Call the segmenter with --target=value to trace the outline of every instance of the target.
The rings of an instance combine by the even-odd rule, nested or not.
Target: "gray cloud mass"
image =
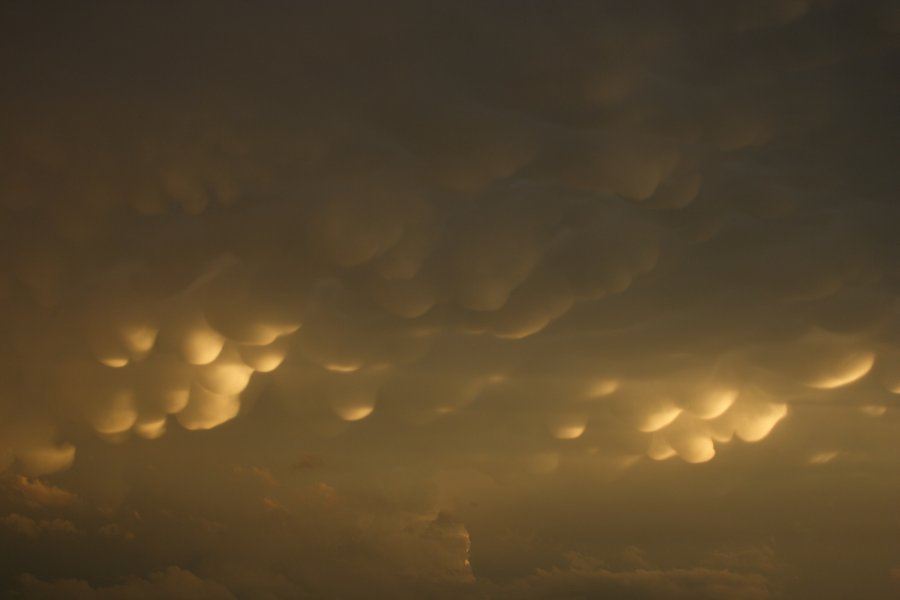
[[[0,268],[0,542],[13,556],[0,570],[0,586],[12,598],[452,598],[769,599],[890,598],[899,591],[900,249],[898,242],[898,5],[890,0],[528,2],[93,3],[9,2],[1,9]]]

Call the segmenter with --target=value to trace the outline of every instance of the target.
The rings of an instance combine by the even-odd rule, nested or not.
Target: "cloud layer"
[[[380,590],[481,597],[775,598],[780,591],[816,598],[801,564],[793,575],[709,566],[699,552],[691,565],[636,524],[633,533],[658,560],[615,569],[597,558],[636,544],[623,534],[618,548],[534,529],[510,498],[529,497],[540,519],[564,527],[567,492],[590,520],[590,494],[665,494],[673,473],[692,473],[703,490],[715,473],[780,474],[764,484],[789,495],[843,489],[855,467],[879,501],[898,497],[898,487],[880,479],[900,458],[894,444],[900,404],[896,141],[897,10],[891,2],[823,0],[670,3],[643,0],[627,8],[611,2],[574,3],[564,9],[545,3],[315,3],[293,6],[101,4],[83,10],[15,5],[4,8],[3,174],[0,180],[0,464],[4,534],[24,546],[155,545],[153,531],[197,527],[191,553],[150,552],[152,560],[127,559],[111,572],[18,565],[2,575],[27,597],[262,597],[359,593],[329,568],[286,567],[292,553],[314,549]],[[767,521],[758,528],[787,538],[780,562],[801,555],[798,531]],[[871,591],[886,595],[892,567],[872,553]],[[236,558],[249,539],[270,549],[257,561]],[[302,551],[278,536],[280,526],[309,542]],[[321,527],[300,514],[306,509],[326,515]],[[858,532],[878,529],[858,514]],[[572,482],[585,478],[590,491],[572,491]],[[738,526],[744,546],[760,541]],[[736,479],[711,496],[745,485]]]

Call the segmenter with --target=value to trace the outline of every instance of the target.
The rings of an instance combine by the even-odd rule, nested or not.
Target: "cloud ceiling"
[[[543,511],[556,510],[535,486],[561,491],[575,475],[607,481],[660,461],[715,463],[723,451],[776,468],[767,437],[791,426],[775,447],[786,462],[810,468],[844,460],[896,465],[900,384],[900,341],[896,80],[898,13],[895,3],[824,0],[666,3],[319,3],[280,5],[111,3],[85,7],[13,4],[4,9],[3,173],[0,179],[0,465],[11,491],[2,525],[20,541],[98,535],[144,540],[113,514],[153,512],[129,499],[158,478],[186,487],[194,469],[212,468],[207,489],[159,498],[187,520],[199,518],[210,498],[248,478],[255,481],[218,519],[233,526],[226,549],[254,540],[282,551],[291,548],[250,527],[249,498],[263,493],[266,513],[317,544],[358,526],[358,578],[408,594],[487,597],[771,598],[774,568],[654,562],[611,564],[562,539],[556,560],[522,556],[532,573],[511,579],[479,575],[459,499],[482,496],[496,509],[510,488],[535,492]],[[314,570],[280,571],[274,554],[227,581],[228,550],[205,566],[158,551],[157,562],[98,579],[92,570],[13,576],[24,597],[264,597],[357,592]],[[320,471],[319,454],[300,456],[305,447],[323,448],[326,463],[367,465],[364,476],[336,465],[337,483],[265,484],[253,462]],[[22,503],[47,476],[70,477],[69,487],[110,499],[108,512]],[[96,472],[108,459],[129,475],[120,487]],[[328,515],[326,525],[297,524],[305,506]],[[147,457],[171,476],[133,473]],[[205,448],[221,459],[182,456]],[[160,528],[178,528],[169,512]],[[354,552],[331,549],[338,562]],[[880,497],[898,498],[896,483]],[[288,497],[265,495],[272,484]]]

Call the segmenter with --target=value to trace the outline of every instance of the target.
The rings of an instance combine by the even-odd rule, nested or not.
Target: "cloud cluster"
[[[82,600],[119,599],[133,600],[163,598],[179,599],[234,600],[235,596],[225,587],[215,582],[199,578],[189,571],[174,566],[152,574],[147,579],[133,578],[123,583],[96,588],[81,580],[66,580],[50,583],[39,580],[29,575],[24,575],[20,578],[21,598],[29,598],[60,599],[65,598]]]
[[[323,382],[339,416],[356,421],[427,371],[438,355],[454,373],[446,384],[473,398],[484,381],[518,377],[518,369],[545,353],[598,354],[598,365],[566,374],[590,384],[597,371],[618,382],[630,425],[647,434],[649,456],[704,461],[734,435],[751,442],[764,437],[802,390],[755,389],[757,375],[798,379],[809,388],[826,390],[851,383],[884,361],[888,390],[895,390],[891,338],[898,311],[884,282],[896,270],[896,255],[870,215],[897,216],[874,192],[848,203],[849,190],[822,190],[802,180],[803,163],[793,172],[767,164],[826,117],[790,120],[795,104],[821,93],[822,73],[859,52],[881,52],[887,38],[851,38],[810,58],[843,10],[877,25],[885,16],[840,6],[758,2],[745,12],[697,4],[712,19],[708,35],[693,40],[674,14],[638,23],[613,8],[581,7],[585,23],[609,10],[616,18],[595,30],[569,15],[542,22],[544,8],[527,9],[524,29],[513,32],[502,26],[502,12],[481,8],[474,44],[484,52],[509,34],[511,64],[492,84],[484,80],[498,65],[475,65],[443,35],[433,52],[389,73],[381,61],[406,55],[418,41],[413,25],[426,17],[411,6],[368,35],[396,37],[338,79],[320,72],[341,64],[340,38],[289,48],[264,13],[253,18],[276,31],[249,61],[277,57],[273,69],[289,78],[273,110],[261,111],[268,75],[240,70],[236,81],[221,80],[218,60],[202,52],[194,60],[209,72],[202,88],[176,93],[180,67],[153,83],[161,103],[123,102],[109,81],[81,85],[51,71],[46,82],[25,80],[7,108],[18,117],[3,151],[17,164],[3,183],[9,274],[4,284],[7,368],[19,373],[4,405],[12,414],[5,458],[34,474],[70,465],[75,449],[53,433],[60,415],[78,419],[112,440],[132,432],[151,439],[163,435],[171,416],[187,429],[208,429],[235,418],[254,374],[275,371],[290,352],[292,369]],[[714,60],[702,73],[689,64],[728,32],[747,46],[726,75]],[[578,409],[576,416],[556,415],[558,437],[572,438],[605,408]],[[41,83],[83,88],[86,93],[62,104],[49,97],[25,104]],[[805,40],[785,62],[758,47],[768,34]],[[811,81],[757,105],[755,99],[784,75],[803,71]],[[808,357],[761,367],[743,355],[795,353]],[[453,345],[462,334],[484,364],[473,372]],[[410,408],[419,416],[450,411],[470,400],[458,399],[440,405]],[[392,84],[362,101],[357,96],[377,73]],[[297,52],[309,52],[311,66],[286,74]],[[136,46],[139,61],[158,61],[160,47]],[[653,348],[649,352],[603,349],[621,341]],[[353,18],[334,22],[346,36],[362,25]],[[49,59],[19,40],[35,65]],[[211,93],[224,98],[209,111],[203,103]],[[617,320],[633,328],[631,337],[609,325]],[[74,54],[73,64],[89,64],[90,55]],[[537,337],[534,343],[492,342]],[[679,393],[689,375],[699,379]],[[451,22],[463,14],[448,8]]]
[[[99,4],[88,9],[4,6],[0,148],[0,504],[4,531],[24,544],[77,531],[96,543],[156,543],[144,518],[169,531],[197,527],[196,556],[219,543],[228,550],[201,566],[160,551],[126,582],[56,569],[19,580],[28,594],[142,598],[189,590],[212,597],[245,597],[268,581],[272,597],[342,591],[340,582],[316,580],[315,568],[289,573],[277,557],[303,550],[280,538],[275,523],[325,548],[326,559],[357,553],[361,579],[416,594],[426,589],[563,597],[602,593],[646,597],[768,598],[765,577],[695,564],[621,571],[576,559],[536,561],[511,589],[484,587],[470,561],[469,494],[489,503],[573,477],[616,479],[644,469],[715,469],[718,458],[799,465],[834,478],[850,465],[893,465],[900,392],[900,247],[897,243],[896,92],[897,12],[890,2],[837,0],[661,1],[573,3],[564,10],[546,3],[421,3],[400,1],[382,5],[356,1],[256,7]],[[252,539],[266,549],[258,564],[242,565],[232,552]],[[137,489],[169,508],[157,511],[134,500]],[[298,516],[305,509],[324,516],[321,529]],[[220,513],[207,500],[235,492]],[[283,483],[288,464],[300,483]]]
[[[770,587],[765,574],[700,567],[684,569],[661,569],[649,567],[621,571],[610,569],[601,562],[582,556],[569,556],[569,563],[565,567],[539,571],[533,575],[510,585],[505,589],[490,591],[490,597],[503,598],[573,598],[600,597],[632,598],[636,600],[667,599],[706,599],[765,600],[778,597]]]

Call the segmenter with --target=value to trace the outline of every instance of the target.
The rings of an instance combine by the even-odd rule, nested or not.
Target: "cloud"
[[[895,471],[900,379],[895,91],[897,12],[886,3],[845,0],[640,1],[627,8],[605,0],[555,8],[546,3],[348,2],[318,6],[98,5],[86,11],[20,6],[4,9],[0,37],[4,38],[0,200],[0,513],[18,558],[0,569],[0,582],[33,572],[23,586],[104,597],[217,586],[171,564],[211,577],[238,597],[355,595],[386,590],[413,597],[475,593],[654,597],[768,597],[764,550],[706,560],[703,548],[777,538],[799,573],[834,540],[898,537],[855,499],[896,497],[882,473]],[[585,558],[646,543],[651,549],[618,568]],[[863,554],[884,573],[878,554],[892,547],[873,543]],[[79,549],[77,565],[66,567],[69,544]],[[833,513],[817,503],[834,497]]]
[[[30,508],[63,509],[76,505],[79,500],[78,496],[72,492],[38,479],[32,479],[22,476],[15,476],[12,480],[10,486],[14,493],[19,495],[24,504]]]
[[[101,587],[93,587],[84,581],[74,579],[46,582],[29,575],[24,575],[19,578],[19,597],[54,599],[68,598],[89,600],[98,599],[124,599],[132,600],[157,598],[219,600],[228,600],[236,598],[226,587],[214,581],[200,578],[190,571],[171,565],[163,571],[152,573],[146,579],[138,578],[131,578],[122,583]]]
[[[28,517],[16,513],[12,513],[0,519],[0,523],[10,530],[18,534],[31,538],[35,538],[45,534],[57,535],[60,534],[74,534],[79,532],[72,522],[67,520],[58,518],[50,520],[41,519],[37,521]]]
[[[627,598],[636,600],[667,599],[705,599],[764,600],[781,597],[770,589],[769,581],[765,574],[736,570],[700,567],[661,569],[649,567],[630,570],[614,570],[591,558],[573,554],[567,557],[568,565],[547,570],[540,570],[528,577],[498,588],[488,587],[490,597],[507,598],[585,598],[596,597]]]
[[[470,43],[491,59],[481,64],[458,52],[458,42],[439,35],[435,54],[408,63],[418,11],[407,6],[390,21],[396,42],[348,69],[343,84],[302,69],[285,80],[284,99],[265,112],[266,87],[241,85],[265,77],[249,65],[265,62],[287,70],[298,51],[327,72],[339,55],[340,37],[364,29],[356,19],[323,12],[338,37],[294,46],[266,10],[251,19],[273,35],[242,62],[229,53],[218,55],[175,25],[173,33],[208,71],[208,85],[228,100],[210,111],[204,89],[182,88],[175,65],[155,83],[159,105],[116,103],[119,73],[62,109],[54,98],[8,108],[20,116],[5,147],[18,166],[4,186],[15,233],[7,242],[11,265],[5,316],[12,335],[8,367],[26,374],[9,396],[29,398],[30,410],[9,420],[5,463],[38,475],[70,466],[76,449],[57,433],[67,418],[115,443],[133,436],[160,439],[174,423],[193,431],[218,427],[240,416],[251,393],[281,372],[316,373],[315,365],[340,376],[323,376],[318,389],[341,390],[331,408],[347,422],[366,420],[390,391],[425,373],[428,357],[442,355],[449,366],[465,360],[461,352],[445,351],[449,339],[463,334],[491,372],[516,380],[515,365],[539,362],[553,347],[577,357],[594,345],[623,348],[609,324],[627,321],[640,328],[624,344],[672,348],[683,338],[684,369],[671,370],[664,352],[635,355],[590,349],[613,366],[618,382],[650,455],[704,462],[735,435],[749,442],[765,438],[798,389],[785,389],[791,379],[824,391],[852,383],[894,348],[885,335],[896,319],[881,282],[896,255],[877,251],[888,241],[853,202],[853,188],[816,202],[818,191],[769,164],[815,124],[793,122],[794,102],[821,98],[819,83],[797,83],[782,95],[765,93],[786,62],[766,52],[756,36],[799,37],[803,49],[825,60],[812,77],[866,48],[879,57],[883,46],[861,35],[828,45],[840,9],[801,1],[784,5],[760,0],[745,10],[691,4],[708,20],[700,36],[669,10],[643,23],[616,10],[605,16],[588,6],[549,23],[530,8],[519,32],[508,31],[501,10],[471,9],[482,21]],[[758,365],[731,358],[757,354],[793,356],[794,349],[808,357],[763,368],[778,390],[769,401],[748,387]],[[695,410],[701,400],[656,397],[672,388],[685,395],[737,394],[715,424]],[[744,39],[746,46],[698,64],[726,36]],[[370,76],[392,77],[393,85],[357,104]],[[660,430],[648,423],[666,401],[682,412]],[[169,51],[147,40],[136,55],[151,65]],[[419,423],[457,409],[458,405],[413,408]],[[484,374],[470,370],[454,376],[450,387],[471,389]],[[590,428],[601,408],[566,409]],[[708,389],[678,390],[689,373],[708,382]],[[506,341],[504,364],[493,364],[492,337]],[[875,195],[870,207],[890,219],[892,209]],[[495,53],[512,62],[490,78]],[[460,6],[446,11],[450,22],[467,14]],[[36,64],[47,58],[19,40]],[[407,66],[385,73],[382,58]],[[540,418],[557,419],[549,398]],[[562,75],[550,66],[555,59],[568,65]],[[777,335],[781,322],[792,327],[790,336]],[[167,11],[146,9],[150,22]],[[577,328],[583,341],[563,341]],[[821,109],[842,115],[839,103]],[[757,336],[748,323],[764,323]],[[84,49],[72,61],[89,59]]]

